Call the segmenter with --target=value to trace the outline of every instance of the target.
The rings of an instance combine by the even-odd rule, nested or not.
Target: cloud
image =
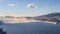
[[[25,7],[30,8],[37,8],[37,6],[33,3],[29,4]]]
[[[8,4],[8,6],[13,7],[17,5],[14,4]]]

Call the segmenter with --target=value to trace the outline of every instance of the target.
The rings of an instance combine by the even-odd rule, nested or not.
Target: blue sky
[[[56,12],[60,12],[60,0],[0,0],[0,15],[19,15],[23,16],[21,15],[26,16],[32,16],[39,15],[43,15]],[[32,6],[32,7],[31,8],[31,6]]]

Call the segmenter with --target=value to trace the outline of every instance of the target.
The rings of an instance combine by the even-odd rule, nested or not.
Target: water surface
[[[6,32],[7,30],[7,34],[60,34],[60,28],[59,24],[57,25],[44,23],[21,23],[19,24],[5,24],[4,29]]]

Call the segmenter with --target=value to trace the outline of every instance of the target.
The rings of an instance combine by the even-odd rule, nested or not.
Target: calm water
[[[7,31],[7,34],[60,34],[60,28],[59,24],[56,25],[44,23],[21,23],[19,24],[5,24],[4,26],[4,30]]]

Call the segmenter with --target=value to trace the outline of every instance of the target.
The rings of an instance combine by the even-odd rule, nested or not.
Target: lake
[[[39,22],[36,23],[25,23],[13,24],[5,24],[4,26],[4,30],[7,31],[7,34],[60,34],[60,24],[55,24],[57,25],[45,23]]]

